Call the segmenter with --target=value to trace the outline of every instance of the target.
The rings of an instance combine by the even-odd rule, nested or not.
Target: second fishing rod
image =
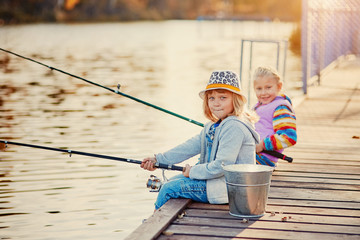
[[[44,146],[18,142],[3,140],[0,139],[0,143],[4,144],[4,151],[9,143],[9,145],[14,145],[32,148],[60,152],[69,154],[70,158],[72,154],[77,155],[81,155],[96,158],[119,161],[129,163],[137,164],[141,165],[142,161],[132,159],[106,155],[86,152],[66,149],[49,147],[48,146]],[[147,188],[150,188],[150,192],[158,192],[160,189],[163,183],[167,181],[167,179],[165,176],[164,170],[184,171],[184,167],[173,165],[164,164],[156,162],[153,166],[160,169],[162,169],[163,181],[159,178],[153,175],[151,175],[146,184]]]
[[[115,90],[95,82],[89,80],[84,78],[65,71],[48,65],[28,57],[26,57],[8,50],[1,48],[0,49],[0,50],[13,55],[27,60],[38,64],[48,68],[53,71],[56,71],[86,82],[93,85],[97,86],[112,92],[119,95],[123,96],[138,102],[169,114],[177,117],[184,120],[202,127],[204,126],[204,124],[192,119],[186,117],[168,110],[137,98],[124,93],[120,91],[121,84],[117,84],[117,89]]]
[[[192,119],[186,117],[168,110],[137,98],[124,93],[120,91],[120,84],[117,85],[117,90],[115,90],[84,78],[65,71],[48,65],[28,57],[26,57],[8,50],[1,48],[0,49],[0,50],[13,55],[24,59],[38,64],[48,68],[51,70],[56,71],[86,82],[88,83],[102,88],[117,94],[128,98],[138,102],[169,114],[199,126],[204,127],[204,124]],[[266,154],[268,154],[291,163],[293,160],[292,158],[285,155],[281,153],[274,151],[266,151]]]

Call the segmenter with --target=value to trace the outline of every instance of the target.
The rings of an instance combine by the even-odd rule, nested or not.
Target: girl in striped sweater
[[[260,143],[256,145],[256,160],[257,164],[267,165],[275,167],[277,164],[278,159],[262,152],[264,150],[276,151],[281,152],[286,148],[295,145],[297,140],[296,125],[296,119],[290,98],[284,94],[280,94],[282,87],[282,82],[279,75],[276,70],[269,67],[258,67],[255,71],[253,79],[254,81],[254,88],[258,101],[254,107],[254,109],[261,119],[255,124],[256,131],[259,133],[261,139]]]

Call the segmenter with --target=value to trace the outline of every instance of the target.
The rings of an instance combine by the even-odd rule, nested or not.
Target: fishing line
[[[16,145],[21,146],[33,148],[43,149],[45,150],[56,151],[65,153],[69,153],[70,158],[72,154],[78,155],[82,155],[96,158],[100,158],[119,161],[130,163],[139,164],[143,163],[141,162],[143,161],[124,158],[106,155],[97,154],[91,153],[72,150],[69,150],[57,148],[48,147],[39,145],[28,144],[24,143],[10,141],[0,140],[0,142],[5,144],[5,148],[6,148],[8,144]],[[156,162],[154,165],[154,167],[168,170],[183,171],[183,167],[174,165],[169,165]]]
[[[147,102],[142,100],[126,94],[122,92],[120,92],[120,84],[117,85],[118,90],[114,90],[110,88],[97,83],[78,76],[62,70],[48,65],[35,60],[2,48],[0,48],[0,50],[24,59],[38,64],[48,68],[51,70],[54,70],[72,77],[79,79],[88,83],[105,89],[112,92],[128,98],[138,102],[169,114],[197,125],[203,127],[204,127],[204,124],[186,117],[160,107]],[[292,158],[286,156],[281,153],[274,151],[266,151],[266,153],[273,156],[286,161],[291,162],[292,162]]]

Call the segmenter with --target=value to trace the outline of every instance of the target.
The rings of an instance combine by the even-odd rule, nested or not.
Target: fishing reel
[[[163,183],[162,182],[159,178],[154,175],[150,175],[150,177],[147,182],[146,186],[148,187],[146,188],[150,188],[149,192],[159,192],[160,189]]]
[[[167,182],[168,180],[165,175],[165,171],[163,168],[162,171],[163,180],[154,175],[150,175],[150,177],[147,182],[146,186],[151,190],[148,191],[153,192],[159,192],[163,184]]]

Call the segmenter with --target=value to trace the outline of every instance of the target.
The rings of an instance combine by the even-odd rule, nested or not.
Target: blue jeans
[[[208,203],[206,191],[206,180],[199,180],[191,179],[186,177],[180,174],[169,179],[169,181],[164,184],[161,188],[157,197],[155,204],[155,209],[159,209],[163,205],[170,199],[175,198],[184,198],[191,199],[198,202]]]

